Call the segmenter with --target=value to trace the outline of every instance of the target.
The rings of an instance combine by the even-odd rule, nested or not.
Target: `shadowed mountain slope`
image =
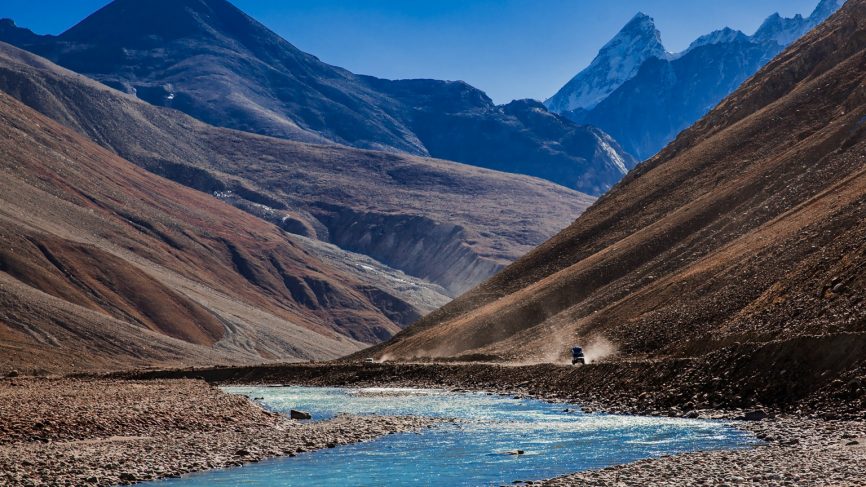
[[[392,294],[388,286],[375,286],[347,269],[333,266],[318,257],[312,244],[202,192],[191,190],[145,171],[41,115],[6,94],[0,93],[0,349],[0,367],[27,370],[64,371],[155,364],[244,363],[280,360],[333,358],[386,338],[420,315],[419,309]]]
[[[59,36],[38,36],[7,21],[0,25],[0,39],[44,56],[58,64],[157,105],[175,108],[213,125],[306,142],[332,141],[357,147],[449,159],[479,166],[540,177],[591,194],[600,194],[617,182],[636,161],[600,130],[587,128],[550,114],[543,106],[508,105],[498,107],[481,91],[462,82],[427,80],[388,81],[356,74],[331,66],[300,50],[224,0],[115,0]]]
[[[590,197],[538,179],[492,171],[444,161],[330,145],[313,145],[209,126],[174,110],[155,107],[9,45],[0,43],[0,89],[136,164],[162,176],[219,197],[290,232],[337,245],[346,250],[364,254],[405,273],[441,285],[453,294],[466,291],[562,229],[594,200]]]
[[[782,53],[727,99],[653,158],[635,170],[563,232],[482,285],[435,312],[384,345],[365,353],[408,359],[419,357],[454,357],[525,361],[563,360],[571,344],[586,344],[591,353],[618,353],[621,358],[713,357],[715,369],[739,377],[777,377],[785,371],[820,384],[865,364],[861,351],[866,321],[866,82],[866,0],[850,0],[836,15]],[[764,362],[746,359],[754,348],[763,346]],[[834,374],[816,378],[832,367]]]

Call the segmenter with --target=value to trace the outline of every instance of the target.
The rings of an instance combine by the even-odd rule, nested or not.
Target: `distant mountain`
[[[669,55],[662,44],[661,35],[654,23],[653,19],[643,13],[638,13],[620,32],[601,49],[596,57],[588,67],[579,73],[544,104],[555,113],[571,112],[577,110],[591,110],[624,83],[635,76],[644,62],[651,58],[666,59]]]
[[[37,36],[7,20],[0,24],[0,39],[45,57],[65,67],[160,106],[173,107],[213,125],[306,142],[334,142],[359,147],[451,159],[478,166],[541,177],[587,193],[601,194],[622,177],[621,166],[631,167],[636,162],[600,131],[550,117],[527,116],[518,106],[497,106],[482,92],[462,82],[427,80],[388,81],[360,75],[324,63],[301,51],[224,0],[116,0],[59,36]],[[531,112],[546,111],[542,106],[531,106]]]
[[[782,50],[827,18],[843,4],[845,0],[823,0],[807,19],[799,15],[789,19],[776,14],[768,18],[752,36],[727,28],[700,37],[681,53],[671,54],[666,51],[652,19],[641,13],[631,20],[612,41],[602,48],[595,60],[545,103],[548,108],[569,118],[577,123],[597,126],[618,140],[623,148],[641,160],[650,157],[675,138],[678,133],[696,121]]]
[[[0,42],[0,89],[40,112],[73,129],[145,169],[217,197],[305,239],[300,240],[309,251],[336,265],[348,266],[358,278],[386,290],[415,310],[397,314],[394,321],[402,325],[443,303],[441,293],[453,296],[469,289],[557,232],[594,201],[591,197],[539,179],[478,168],[452,162],[331,145],[314,145],[212,127],[174,110],[154,106],[59,67],[44,59]],[[374,258],[379,265],[329,250],[322,242]],[[381,268],[382,264],[419,279],[415,280]]]

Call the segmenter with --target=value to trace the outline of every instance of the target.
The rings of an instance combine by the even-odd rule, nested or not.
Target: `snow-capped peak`
[[[625,82],[634,76],[645,61],[651,57],[665,58],[669,56],[662,43],[660,33],[656,27],[652,18],[639,11],[619,32],[614,38],[604,45],[590,65],[571,80],[555,95],[544,103],[554,112],[563,112],[578,109],[591,109]]]
[[[766,41],[774,41],[782,46],[786,46],[798,39],[822,22],[844,5],[845,0],[822,0],[807,19],[798,14],[792,18],[785,18],[776,13],[767,18],[751,39],[761,42]]]
[[[843,6],[846,0],[821,0],[821,1],[812,13],[808,19],[816,25],[824,21]]]
[[[686,50],[686,52],[701,46],[742,41],[748,41],[748,36],[741,31],[732,29],[727,27],[700,37],[693,42]]]
[[[784,47],[800,37],[809,30],[808,21],[799,14],[792,18],[784,18],[776,12],[766,19],[759,28],[753,37],[756,41],[773,41]]]

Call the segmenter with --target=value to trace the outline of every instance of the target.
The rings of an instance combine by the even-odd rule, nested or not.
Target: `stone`
[[[766,419],[767,415],[765,411],[761,410],[753,410],[745,413],[742,419],[746,421],[760,421]]]
[[[312,417],[310,413],[305,412],[292,409],[291,411],[290,409],[290,417],[291,419],[300,420],[308,420],[312,419]]]
[[[121,473],[119,477],[121,481],[128,482],[133,482],[137,481],[137,476],[133,473],[127,472],[123,472],[125,473]]]

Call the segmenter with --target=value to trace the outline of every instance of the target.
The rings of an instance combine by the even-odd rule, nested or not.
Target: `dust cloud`
[[[616,354],[618,349],[615,344],[614,344],[602,336],[597,336],[590,339],[583,348],[585,357],[588,364],[601,361]]]

